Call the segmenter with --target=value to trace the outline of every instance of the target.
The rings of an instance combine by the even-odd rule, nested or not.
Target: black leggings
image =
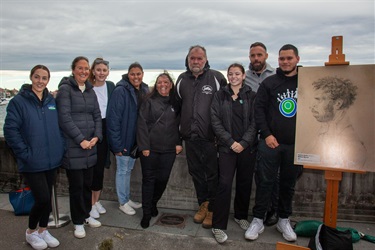
[[[57,170],[57,168],[41,172],[29,173],[22,173],[25,179],[27,184],[31,189],[32,192],[35,199],[35,203],[31,210],[29,217],[29,228],[32,230],[36,229],[39,222],[39,227],[47,227],[49,219],[49,216],[52,210],[52,204],[51,199],[52,191],[52,187],[55,182]]]
[[[105,166],[109,163],[109,159],[106,158],[110,157],[109,152],[108,143],[106,133],[106,119],[102,119],[102,124],[103,138],[101,142],[97,144],[97,162],[95,166],[93,168],[93,179],[91,187],[92,192],[93,191],[99,191],[103,189],[104,172]]]

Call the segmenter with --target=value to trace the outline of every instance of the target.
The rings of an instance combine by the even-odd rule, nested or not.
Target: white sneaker
[[[224,230],[212,228],[212,232],[217,242],[221,244],[222,243],[224,243],[228,238],[227,234],[223,231]]]
[[[245,233],[245,239],[252,240],[256,240],[259,236],[264,230],[263,220],[258,218],[253,218],[253,219],[249,227]]]
[[[39,234],[42,239],[47,243],[48,247],[54,248],[55,247],[59,246],[60,242],[54,237],[50,234],[48,230],[44,230],[43,232]]]
[[[89,216],[95,219],[101,218],[100,217],[100,215],[95,205],[93,205],[91,210],[89,214],[91,215]]]
[[[249,226],[250,223],[246,220],[244,219],[239,220],[239,219],[234,218],[234,220],[243,230],[247,230]]]
[[[121,205],[120,204],[119,209],[126,214],[131,215],[133,215],[137,212],[129,205],[127,204],[130,202],[123,204],[125,205]]]
[[[288,218],[283,218],[285,219],[279,218],[277,225],[277,230],[282,233],[284,239],[288,241],[295,241],[297,240],[297,236],[293,229],[292,228],[290,224],[290,222]]]
[[[26,242],[30,244],[31,245],[33,249],[40,250],[46,249],[48,246],[46,242],[41,238],[37,230],[32,233],[31,234],[27,233],[27,229],[26,231]]]
[[[142,206],[142,204],[138,202],[135,202],[131,200],[129,200],[127,204],[131,207],[135,209],[141,208]]]
[[[88,225],[93,228],[99,227],[101,226],[101,222],[100,222],[92,217],[91,216],[85,220],[85,224]]]
[[[74,231],[74,235],[75,237],[80,239],[85,237],[86,235],[84,227],[84,225],[74,225],[75,230]]]
[[[97,208],[96,209],[99,213],[100,214],[104,214],[106,213],[106,209],[102,206],[100,202],[99,201],[97,202],[93,205]]]

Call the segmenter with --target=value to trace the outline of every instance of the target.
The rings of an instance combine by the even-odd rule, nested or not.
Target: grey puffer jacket
[[[69,77],[60,83],[58,93],[56,99],[60,127],[63,132],[66,142],[67,150],[64,156],[62,167],[66,169],[76,170],[89,168],[95,165],[97,160],[97,150],[96,146],[91,149],[82,149],[80,143],[84,140],[90,140],[94,137],[98,137],[100,142],[102,139],[102,126],[101,115],[96,95],[91,84],[86,81],[85,86],[86,90],[82,93],[73,77]]]

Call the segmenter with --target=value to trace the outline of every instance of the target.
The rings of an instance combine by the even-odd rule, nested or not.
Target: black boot
[[[156,217],[158,214],[158,210],[156,206],[152,206],[151,211],[151,215],[152,217]]]
[[[145,229],[149,227],[150,225],[151,215],[144,215],[142,219],[140,224],[143,229]]]

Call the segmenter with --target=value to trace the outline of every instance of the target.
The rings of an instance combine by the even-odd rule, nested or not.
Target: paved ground
[[[83,239],[76,239],[73,235],[73,227],[71,222],[65,226],[55,229],[50,229],[50,231],[61,243],[57,249],[140,249],[203,249],[207,250],[212,249],[248,249],[275,250],[277,242],[286,242],[282,237],[275,227],[267,227],[256,241],[251,242],[244,239],[244,231],[233,220],[231,216],[227,232],[229,239],[225,244],[219,245],[212,236],[211,230],[204,229],[199,225],[193,222],[194,211],[187,211],[159,208],[159,216],[151,220],[151,226],[145,230],[141,228],[139,224],[142,216],[142,210],[138,209],[137,214],[133,216],[126,215],[119,210],[117,202],[111,201],[102,201],[103,206],[107,209],[107,213],[99,219],[102,223],[102,227],[96,228],[86,228],[87,236]],[[28,217],[14,215],[6,193],[0,193],[0,243],[1,249],[32,249],[25,241],[25,231],[27,227]],[[339,221],[337,226],[354,228],[366,234],[375,235],[375,223]],[[60,217],[69,216],[69,204],[68,197],[58,197],[57,201],[59,214]],[[362,240],[353,245],[355,250],[369,250],[375,249],[375,244]],[[307,246],[310,238],[299,237],[294,244],[302,246]],[[295,221],[305,220],[314,218],[291,218]],[[108,242],[113,248],[100,248],[101,245],[108,246]],[[168,224],[177,224],[182,218],[184,222],[182,224],[174,225],[165,225]]]

